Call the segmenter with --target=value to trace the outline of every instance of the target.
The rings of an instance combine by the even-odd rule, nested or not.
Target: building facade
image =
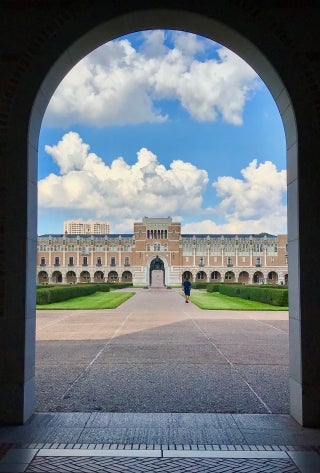
[[[86,221],[88,222],[77,220],[69,220],[64,222],[64,233],[71,234],[84,234],[88,235],[93,234],[97,235],[98,234],[109,234],[110,230],[109,222],[99,221]]]
[[[89,282],[131,282],[135,285],[152,286],[154,270],[163,271],[163,286],[180,285],[183,279],[187,277],[192,281],[203,282],[241,282],[247,284],[257,283],[272,284],[288,284],[287,247],[287,235],[272,235],[265,233],[252,235],[246,234],[219,234],[203,235],[181,234],[181,223],[173,222],[171,218],[152,218],[144,217],[141,222],[135,222],[133,234],[79,234],[43,235],[38,237],[37,258],[37,284],[51,284],[62,283],[71,284]]]

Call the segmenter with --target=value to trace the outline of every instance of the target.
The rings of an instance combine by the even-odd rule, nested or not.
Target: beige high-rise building
[[[87,234],[91,235],[109,234],[110,230],[109,223],[104,221],[87,221],[73,220],[64,221],[64,234],[83,235]]]

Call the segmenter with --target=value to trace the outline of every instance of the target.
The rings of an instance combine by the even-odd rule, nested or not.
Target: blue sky
[[[51,100],[43,120],[39,142],[38,177],[38,234],[63,232],[63,221],[68,219],[105,220],[110,222],[111,233],[132,232],[134,223],[143,217],[170,216],[181,222],[183,233],[286,233],[286,175],[284,130],[278,110],[270,93],[256,73],[241,59],[222,45],[192,34],[169,31],[149,31],[132,34],[108,43],[84,58],[62,81]]]

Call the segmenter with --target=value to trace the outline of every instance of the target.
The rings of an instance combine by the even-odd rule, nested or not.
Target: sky
[[[110,222],[110,233],[133,233],[133,223],[147,217],[171,217],[182,224],[182,233],[202,234],[225,233],[287,233],[286,180],[286,158],[284,128],[276,105],[266,86],[256,72],[238,56],[222,45],[197,35],[169,30],[155,30],[134,33],[106,43],[81,60],[63,79],[51,99],[43,119],[39,140],[38,163],[38,234],[62,234],[64,220],[102,220]]]

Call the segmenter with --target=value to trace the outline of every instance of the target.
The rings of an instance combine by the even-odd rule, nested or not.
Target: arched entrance
[[[46,271],[40,271],[38,274],[38,284],[48,284],[49,278],[48,280],[48,275]]]
[[[74,2],[50,4],[50,31],[47,27],[47,11],[38,11],[38,22],[34,23],[33,14],[23,9],[15,13],[31,27],[18,33],[14,24],[5,44],[17,42],[19,54],[8,54],[8,72],[5,79],[8,92],[4,107],[2,127],[6,154],[1,175],[1,200],[6,218],[1,232],[4,261],[11,261],[5,288],[8,294],[16,294],[14,302],[5,295],[3,310],[6,333],[20,329],[21,347],[12,349],[9,338],[1,337],[1,344],[12,359],[12,366],[18,367],[16,377],[12,377],[11,367],[3,368],[2,382],[6,388],[1,396],[1,417],[8,422],[24,422],[33,412],[35,406],[33,339],[35,320],[34,290],[36,279],[34,268],[36,233],[36,169],[38,138],[43,114],[52,94],[66,73],[87,53],[110,39],[133,31],[156,28],[173,28],[197,33],[220,42],[234,51],[253,66],[266,83],[276,102],[283,120],[287,144],[289,240],[288,248],[290,273],[289,286],[290,312],[290,340],[291,360],[290,375],[291,413],[299,422],[309,426],[320,425],[320,412],[318,393],[320,362],[318,338],[313,336],[319,329],[318,311],[320,295],[311,285],[301,284],[301,278],[312,281],[314,262],[320,260],[320,252],[314,223],[318,221],[320,198],[316,176],[319,172],[318,149],[318,122],[320,112],[317,108],[316,68],[312,69],[310,55],[296,52],[296,36],[304,37],[304,18],[296,18],[294,36],[290,36],[290,28],[284,29],[276,11],[266,5],[270,16],[261,14],[260,7],[247,2],[221,2],[219,8],[194,4],[184,11],[181,2],[163,3],[159,0],[141,1],[139,9],[121,2],[110,9],[108,3],[92,0],[91,4]],[[12,186],[12,162],[16,163],[15,186]],[[13,405],[10,393],[15,391],[17,402]],[[319,47],[315,41],[312,46],[316,57]],[[16,248],[21,248],[21,255],[13,259]],[[21,286],[16,288],[16,275],[20,275]],[[300,41],[298,47],[304,48],[308,41]],[[302,164],[298,161],[298,150]],[[24,156],[28,156],[27,167]]]
[[[66,275],[66,282],[69,284],[75,284],[77,281],[76,273],[73,271],[68,271]]]
[[[239,283],[243,283],[245,284],[249,282],[250,276],[249,278],[249,273],[247,271],[243,271],[239,273],[238,281]]]
[[[152,287],[164,287],[165,285],[165,268],[163,260],[157,256],[150,261],[149,276],[149,285]]]
[[[52,274],[51,279],[51,283],[55,284],[62,283],[62,273],[59,271],[54,271]]]
[[[191,282],[193,281],[193,276],[191,272],[189,271],[185,271],[182,275],[182,282],[187,279]]]

